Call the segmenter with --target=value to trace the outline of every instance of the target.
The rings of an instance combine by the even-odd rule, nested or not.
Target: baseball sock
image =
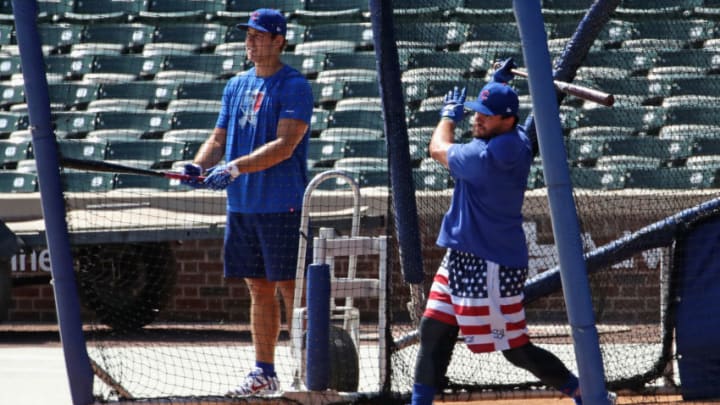
[[[567,382],[560,389],[561,392],[570,397],[574,400],[576,405],[582,405],[582,401],[581,396],[579,392],[579,380],[575,375],[571,374],[570,375]]]
[[[433,402],[435,392],[435,388],[431,386],[419,383],[415,383],[413,387],[412,397],[411,402],[412,405],[431,405]]]
[[[273,363],[267,363],[259,361],[256,361],[256,367],[261,368],[263,372],[263,374],[270,377],[275,376],[275,372],[274,365]]]

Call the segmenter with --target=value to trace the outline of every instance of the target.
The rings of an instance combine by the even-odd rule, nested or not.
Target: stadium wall
[[[243,280],[227,280],[223,278],[221,256],[222,240],[210,240],[170,241],[176,264],[176,280],[174,290],[157,320],[163,322],[245,322],[249,320],[249,296]],[[703,191],[684,191],[674,198],[669,198],[662,211],[634,210],[629,207],[642,207],[642,198],[658,200],[653,193],[639,191],[630,193],[626,190],[621,192],[591,193],[575,193],[580,207],[594,207],[593,217],[600,219],[584,226],[588,233],[582,237],[588,251],[648,224],[709,199],[711,193]],[[610,322],[656,322],[660,316],[660,284],[663,261],[668,252],[644,252],[608,270],[622,273],[623,285],[603,286],[601,291],[593,289],[594,298],[603,300],[603,320]],[[24,255],[24,274],[15,270],[13,278],[38,277],[39,283],[14,286],[7,319],[11,321],[55,322],[55,305],[47,265],[47,258],[41,251]],[[543,263],[555,263],[552,229],[543,192],[530,191],[527,196],[532,202],[526,203],[526,230],[531,257],[531,274],[544,270]],[[435,246],[435,237],[443,214],[423,207],[438,207],[444,204],[430,201],[439,198],[437,193],[419,194],[418,203],[420,215],[419,224],[425,236],[422,240],[426,289],[444,253],[444,249]],[[535,322],[567,320],[562,294],[558,292],[532,303],[528,308],[528,317]],[[390,248],[393,291],[388,295],[393,298],[391,304],[400,322],[407,315],[405,308],[408,292],[402,278],[396,243],[392,239]],[[373,257],[360,257],[358,261],[358,277],[376,277],[377,266]],[[356,300],[355,304],[363,313],[363,320],[376,319],[375,302],[366,300]],[[348,262],[347,260],[335,261],[340,275]],[[91,320],[93,316],[92,309],[85,308],[84,319]],[[385,229],[363,229],[368,234],[384,233]],[[591,199],[593,204],[586,203],[585,199]],[[628,314],[627,308],[636,309]],[[450,199],[448,193],[441,198]]]

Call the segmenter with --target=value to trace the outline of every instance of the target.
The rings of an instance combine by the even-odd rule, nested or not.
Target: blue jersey
[[[450,207],[444,218],[437,241],[438,245],[470,253],[505,266],[521,268],[528,266],[528,252],[522,224],[522,206],[530,167],[533,157],[531,144],[521,126],[515,130],[495,136],[489,140],[475,139],[466,144],[454,144],[449,147],[447,160],[451,175],[456,182]]]
[[[229,80],[224,90],[221,110],[215,127],[227,129],[225,158],[228,162],[238,157],[247,155],[267,143],[276,139],[278,121],[285,118],[302,120],[309,125],[302,141],[296,148],[291,157],[267,169],[252,173],[243,173],[231,183],[227,189],[227,207],[229,212],[244,213],[277,213],[301,210],[303,194],[307,183],[307,152],[313,106],[312,90],[308,82],[297,70],[285,65],[278,72],[268,77],[258,77],[254,68]]]

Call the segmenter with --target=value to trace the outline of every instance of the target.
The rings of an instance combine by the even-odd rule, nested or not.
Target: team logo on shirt
[[[261,108],[265,93],[256,89],[246,91],[241,103],[240,108],[242,112],[239,122],[240,127],[244,127],[248,122],[252,127],[256,127],[258,114]]]

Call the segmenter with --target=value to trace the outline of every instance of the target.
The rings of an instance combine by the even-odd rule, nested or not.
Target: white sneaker
[[[243,383],[226,393],[226,396],[243,396],[265,394],[272,394],[277,392],[279,388],[279,381],[276,375],[271,377],[266,376],[261,368],[256,368],[248,374]]]
[[[608,392],[608,401],[609,405],[615,405],[617,400],[617,394],[613,392],[609,391]]]

